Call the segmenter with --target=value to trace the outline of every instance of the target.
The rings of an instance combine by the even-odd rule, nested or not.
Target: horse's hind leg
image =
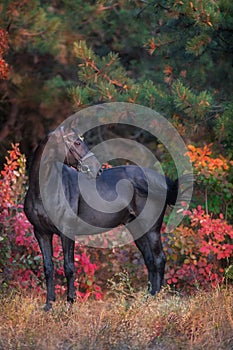
[[[55,297],[54,278],[54,267],[52,258],[53,254],[53,250],[52,241],[53,235],[49,233],[40,233],[39,231],[35,230],[35,236],[37,239],[43,256],[44,268],[47,290],[47,296],[45,308],[46,311],[50,310],[52,307],[51,301],[55,301]]]
[[[159,292],[164,282],[164,274],[166,259],[165,255],[162,248],[160,233],[155,231],[150,231],[141,237],[135,240],[136,245],[141,252],[143,256],[148,272],[148,276],[149,290],[153,296],[156,292]]]
[[[67,300],[69,303],[73,303],[76,293],[75,295],[74,278],[74,273],[75,269],[74,264],[74,248],[75,244],[74,240],[71,239],[62,234],[61,235],[62,245],[63,249],[64,259],[64,270],[67,281]]]

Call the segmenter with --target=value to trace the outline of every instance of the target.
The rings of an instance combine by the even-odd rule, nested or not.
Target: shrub
[[[208,214],[198,205],[198,208],[187,212],[187,215],[190,220],[190,226],[180,225],[174,232],[169,234],[164,240],[168,263],[168,270],[166,275],[167,283],[181,289],[185,289],[191,291],[199,287],[206,289],[212,288],[222,284],[224,280],[224,272],[230,265],[233,252],[233,227],[226,222],[221,214],[216,220]]]
[[[212,148],[212,144],[201,147],[196,147],[192,145],[188,146],[189,151],[187,153],[193,165],[196,176],[196,203],[205,203],[205,209],[207,213],[210,212],[218,215],[222,213],[229,222],[233,223],[233,204],[232,200],[233,184],[233,162],[220,155],[218,157],[214,157]]]
[[[0,247],[1,280],[4,285],[19,285],[26,288],[31,287],[36,288],[38,284],[38,279],[40,275],[40,260],[39,249],[35,239],[31,234],[31,226],[25,216],[22,203],[25,192],[25,185],[27,179],[25,175],[26,161],[25,157],[20,152],[18,144],[12,145],[12,149],[8,152],[9,156],[6,158],[6,162],[4,168],[1,172],[0,185],[0,195],[1,205],[0,220],[1,224]]]
[[[231,277],[232,266],[233,240],[233,226],[227,223],[226,218],[231,221],[233,217],[232,190],[233,186],[232,182],[233,176],[233,162],[228,160],[221,156],[214,158],[211,148],[212,145],[207,145],[201,148],[189,145],[188,155],[194,167],[195,172],[197,176],[197,186],[195,194],[195,199],[196,203],[204,203],[205,209],[204,211],[200,205],[190,211],[186,211],[186,223],[179,226],[174,233],[169,234],[164,240],[165,248],[168,258],[168,263],[167,282],[171,285],[188,290],[192,290],[196,287],[201,286],[207,289],[221,284],[224,280],[224,273]],[[225,212],[225,219],[222,213]]]

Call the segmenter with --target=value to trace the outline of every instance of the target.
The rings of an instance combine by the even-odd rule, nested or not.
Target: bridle
[[[76,169],[81,172],[87,174],[89,174],[91,171],[88,165],[82,163],[85,161],[85,160],[95,155],[94,154],[94,153],[90,151],[85,155],[82,157],[81,157],[74,146],[74,142],[69,139],[74,139],[75,132],[72,132],[65,135],[64,132],[64,130],[62,130],[64,143],[65,143],[65,147],[67,148],[67,152],[66,153],[70,152],[73,156],[74,158],[77,162],[77,166],[75,166]],[[79,135],[76,137],[81,140],[83,143],[84,139],[83,136]],[[67,158],[67,165],[70,167],[74,167],[74,165],[70,164]]]
[[[85,173],[89,174],[91,171],[88,165],[82,163],[85,161],[85,160],[95,155],[94,154],[94,153],[90,151],[86,154],[86,155],[78,160],[77,169],[79,171],[83,173]],[[72,151],[71,149],[71,152],[73,155]]]

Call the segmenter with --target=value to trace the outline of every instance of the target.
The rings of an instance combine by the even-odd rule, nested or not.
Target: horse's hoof
[[[46,311],[47,312],[52,310],[52,305],[49,301],[49,303],[46,303],[44,307],[44,311]]]
[[[75,301],[75,299],[73,298],[67,298],[67,309],[68,311],[71,310]]]

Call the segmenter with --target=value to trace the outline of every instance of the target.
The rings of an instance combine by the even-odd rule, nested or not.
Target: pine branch
[[[205,91],[200,92],[199,94],[195,94],[189,87],[184,86],[182,82],[179,79],[172,84],[172,90],[174,98],[175,105],[180,109],[182,110],[189,116],[195,120],[196,119],[204,118],[206,113],[211,110],[212,98],[210,94]]]

